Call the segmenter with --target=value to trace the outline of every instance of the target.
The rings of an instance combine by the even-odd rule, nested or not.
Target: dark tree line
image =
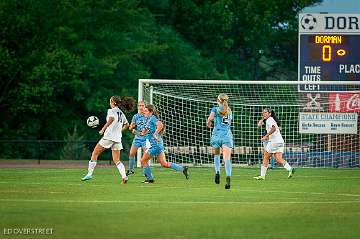
[[[314,3],[319,0],[233,0],[209,1],[173,0],[72,0],[55,1],[49,0],[2,0],[0,4],[0,116],[0,139],[62,139],[77,125],[78,131],[88,139],[97,137],[96,133],[87,128],[85,122],[87,116],[92,115],[104,116],[110,95],[122,95],[137,96],[137,79],[142,78],[202,79],[232,79],[239,80],[296,79],[297,65],[297,14],[301,9]]]

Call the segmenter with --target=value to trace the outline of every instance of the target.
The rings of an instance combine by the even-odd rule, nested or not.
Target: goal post
[[[160,118],[166,127],[164,139],[168,161],[199,166],[212,165],[213,161],[210,144],[211,130],[206,127],[206,121],[211,109],[216,103],[217,94],[225,93],[229,96],[233,117],[231,129],[234,137],[234,147],[232,155],[232,161],[234,165],[249,165],[258,164],[262,159],[262,145],[260,138],[265,129],[257,126],[263,108],[269,107],[275,111],[281,122],[281,132],[285,141],[285,147],[284,158],[296,167],[360,167],[360,122],[359,118],[360,106],[360,81],[334,81],[312,82],[286,81],[234,81],[212,80],[186,80],[140,79],[138,97],[146,103],[153,103],[160,114]]]

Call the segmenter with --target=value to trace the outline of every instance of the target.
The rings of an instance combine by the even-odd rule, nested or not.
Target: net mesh
[[[176,80],[163,83],[156,81],[148,80],[144,83],[142,95],[145,102],[154,104],[160,114],[160,119],[166,126],[166,133],[163,138],[167,151],[167,159],[172,162],[199,165],[209,165],[213,163],[210,144],[211,130],[206,127],[206,120],[212,107],[216,105],[216,97],[221,93],[226,93],[230,99],[230,106],[233,112],[232,131],[234,138],[234,147],[232,157],[233,164],[246,165],[258,164],[262,159],[262,153],[263,147],[260,139],[265,129],[257,126],[257,122],[261,119],[261,113],[264,107],[269,107],[275,111],[281,123],[281,132],[285,142],[284,158],[293,165],[299,167],[359,167],[360,156],[359,117],[356,112],[360,111],[360,93],[359,88],[360,84],[356,83],[352,85],[336,85],[328,84],[320,86],[323,92],[306,92],[306,85],[301,85],[286,83],[271,84],[258,82],[256,84],[236,82],[232,84],[222,84],[221,80],[217,83],[212,82],[207,84],[177,82]],[[335,133],[299,133],[299,121],[302,113],[328,114],[349,115],[356,118],[355,129],[353,124],[353,132],[344,134],[339,131]]]

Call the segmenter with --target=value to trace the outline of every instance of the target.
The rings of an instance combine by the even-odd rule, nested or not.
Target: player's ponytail
[[[128,112],[132,112],[134,110],[135,102],[133,97],[124,97],[120,98],[119,96],[112,96],[111,99],[115,106],[119,107],[122,110]]]
[[[279,128],[280,126],[281,128],[281,123],[276,114],[274,110],[271,110],[269,111],[271,116],[276,122]]]
[[[127,112],[132,112],[134,109],[135,105],[135,101],[133,97],[123,97],[122,99],[121,97],[121,102],[119,106],[121,109]]]
[[[226,94],[222,93],[218,95],[218,101],[220,101],[224,106],[224,110],[221,112],[220,110],[219,114],[223,116],[229,116],[227,115],[231,114],[231,108],[229,106],[229,98]]]

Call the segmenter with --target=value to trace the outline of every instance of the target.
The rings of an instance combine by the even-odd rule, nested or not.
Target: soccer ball
[[[92,128],[94,128],[98,126],[99,124],[99,119],[95,116],[91,116],[87,118],[87,125]]]
[[[307,14],[303,16],[301,20],[301,25],[303,29],[308,30],[313,30],[315,27],[317,23],[317,21],[315,17],[310,14]]]

